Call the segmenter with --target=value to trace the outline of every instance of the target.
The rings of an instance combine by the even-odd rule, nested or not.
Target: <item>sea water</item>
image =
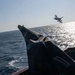
[[[28,65],[27,56],[26,45],[22,35],[20,31],[18,30],[14,31],[12,31],[0,33],[0,75],[10,75],[14,72],[18,70],[27,66]],[[44,35],[45,36],[51,37],[50,38],[50,40],[58,46],[61,50],[65,50],[67,48],[71,47],[75,47],[75,23],[73,22],[69,23],[67,23],[56,25],[45,26],[41,27],[33,28],[29,29],[39,33]]]

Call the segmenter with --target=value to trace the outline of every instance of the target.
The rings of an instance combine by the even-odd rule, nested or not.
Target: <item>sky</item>
[[[17,25],[20,24],[18,25],[23,25],[28,28],[43,26],[50,25],[58,24],[58,22],[54,20],[54,15],[56,14],[60,17],[64,16],[63,17],[63,19],[62,19],[64,23],[66,22],[75,21],[75,0],[0,0],[0,32],[2,32],[14,30],[18,30]]]

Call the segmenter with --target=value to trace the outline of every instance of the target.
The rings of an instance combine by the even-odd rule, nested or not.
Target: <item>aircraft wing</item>
[[[57,18],[57,15],[55,15],[55,18]]]
[[[62,23],[62,20],[59,20],[60,23]]]

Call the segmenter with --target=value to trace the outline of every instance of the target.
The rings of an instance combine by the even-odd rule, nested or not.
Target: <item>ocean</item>
[[[14,31],[4,32],[0,33],[0,75],[10,75],[14,72],[18,70],[27,66],[28,64],[27,60],[27,56],[26,45],[22,35],[20,31],[18,30]],[[66,23],[55,25],[45,26],[33,28],[29,29],[44,35],[45,36],[46,36],[50,37],[51,41],[55,43],[61,50],[65,50],[67,48],[71,47],[75,47],[75,22],[68,22],[70,23]]]

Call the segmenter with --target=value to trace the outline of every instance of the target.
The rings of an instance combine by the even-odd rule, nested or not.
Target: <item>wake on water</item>
[[[11,75],[11,74],[19,69],[23,68],[28,65],[27,63],[27,59],[26,46],[23,38],[20,32],[21,31],[9,31],[11,32],[6,32],[0,33],[0,75]],[[69,23],[65,23],[64,25],[64,23],[60,25],[54,25],[39,27],[30,29],[32,30],[42,34],[45,36],[49,36],[51,40],[52,41],[59,47],[63,50],[69,47],[75,47],[75,22],[71,22]]]

